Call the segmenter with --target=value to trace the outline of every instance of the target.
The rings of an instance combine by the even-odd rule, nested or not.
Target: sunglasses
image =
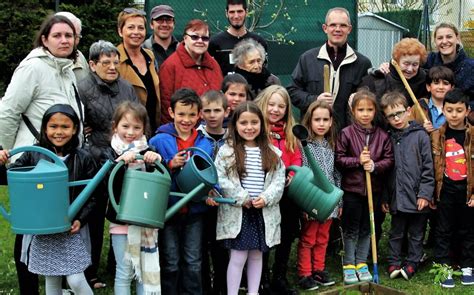
[[[198,41],[200,38],[202,41],[203,42],[209,42],[210,38],[209,36],[203,36],[193,35],[186,33],[184,34],[190,37],[192,41]]]
[[[134,8],[124,8],[122,12],[129,14],[138,14],[144,16],[146,16],[146,12],[145,11]]]

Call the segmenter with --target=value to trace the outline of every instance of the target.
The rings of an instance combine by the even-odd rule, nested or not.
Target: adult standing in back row
[[[348,100],[350,95],[355,92],[363,77],[367,74],[367,70],[371,67],[371,63],[369,59],[356,51],[348,45],[347,40],[352,29],[349,12],[344,8],[336,7],[329,10],[326,15],[325,22],[322,27],[327,36],[327,42],[320,47],[311,49],[302,54],[292,74],[292,82],[288,89],[293,104],[300,109],[302,115],[304,114],[311,103],[316,100],[322,100],[328,102],[333,108],[337,129],[341,129],[349,124]],[[330,88],[329,92],[324,92],[324,86],[323,69],[324,65],[329,65],[330,73]]]
[[[225,76],[230,72],[234,72],[235,61],[232,52],[236,44],[246,38],[251,38],[259,42],[264,47],[266,52],[268,52],[267,44],[263,37],[249,31],[248,30],[245,25],[245,21],[248,13],[246,0],[227,0],[226,9],[226,16],[229,23],[228,29],[213,36],[210,41],[208,50],[210,55],[214,57],[219,64],[222,71],[223,76]]]

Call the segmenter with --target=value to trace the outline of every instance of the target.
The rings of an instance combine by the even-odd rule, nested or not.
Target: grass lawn
[[[409,294],[474,294],[474,287],[468,287],[462,286],[456,277],[456,287],[451,290],[447,290],[433,284],[433,276],[427,272],[431,267],[430,261],[420,268],[418,273],[408,282],[401,278],[393,280],[389,279],[386,271],[387,265],[384,258],[387,256],[387,234],[384,234],[379,249],[379,270],[380,284],[386,286],[400,290]],[[16,278],[16,273],[13,258],[13,250],[14,236],[11,231],[9,225],[5,219],[0,217],[0,294],[18,294]],[[336,286],[330,287],[322,287],[317,291],[323,291],[335,289],[342,289],[342,269],[339,255],[332,255],[327,257],[327,268],[331,275],[337,282]],[[109,286],[105,289],[94,294],[113,294],[113,277],[103,272],[101,276]],[[294,283],[297,281],[296,268],[296,242],[295,244],[290,269],[289,280]],[[0,187],[0,203],[4,204],[8,204],[5,187]],[[108,249],[108,238],[104,244],[103,254],[107,253]],[[103,258],[101,270],[105,270],[105,261]],[[384,226],[386,230],[389,226],[389,221],[387,220]],[[301,292],[301,294],[314,294],[316,291],[310,292]],[[353,292],[348,292],[345,294],[358,294]],[[43,289],[43,282],[41,286]]]

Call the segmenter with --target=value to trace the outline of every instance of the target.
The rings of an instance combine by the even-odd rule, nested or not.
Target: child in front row
[[[157,246],[158,240],[158,229],[148,228],[125,224],[117,219],[117,215],[110,203],[107,209],[106,216],[110,223],[109,229],[116,265],[114,284],[114,294],[130,294],[130,287],[134,277],[136,281],[136,291],[138,295],[148,294],[161,291],[160,279],[159,255]],[[120,104],[114,112],[112,120],[112,135],[110,147],[103,152],[103,158],[118,161],[122,160],[128,165],[128,169],[145,169],[145,163],[150,164],[161,159],[160,155],[149,149],[145,133],[149,131],[148,117],[146,108],[141,104],[127,101]],[[124,175],[120,172],[114,182],[114,194],[117,203],[120,203],[120,194]],[[143,154],[143,161],[136,161],[136,154]]]
[[[434,254],[436,262],[450,264],[449,256],[450,246],[453,234],[457,234],[461,244],[460,263],[462,272],[461,281],[462,285],[474,285],[473,269],[474,265],[474,189],[473,159],[474,141],[473,137],[474,127],[468,123],[467,118],[469,111],[469,96],[457,87],[446,94],[443,104],[443,112],[447,122],[440,128],[431,134],[435,173],[435,198],[437,202],[438,218],[438,223],[436,228]],[[455,286],[453,278],[450,274],[441,284],[442,287],[451,288]]]
[[[206,294],[226,294],[227,290],[226,281],[226,271],[228,263],[228,251],[221,246],[216,240],[216,231],[217,209],[218,204],[211,197],[206,200],[208,205],[212,206],[206,213],[204,219],[203,258],[202,262],[203,292]],[[213,146],[212,158],[215,158],[219,149],[224,143],[227,129],[223,127],[223,122],[229,115],[229,109],[227,105],[227,100],[224,94],[219,91],[211,90],[201,95],[201,101],[203,106],[201,114],[202,124],[196,129],[209,139]],[[211,258],[212,260],[212,272],[211,269]]]
[[[73,219],[71,228],[68,232],[40,235],[23,235],[22,257],[21,261],[28,265],[28,272],[45,276],[45,294],[62,294],[62,277],[66,276],[67,282],[75,294],[82,295],[89,295],[93,293],[84,275],[84,271],[91,263],[90,248],[87,223],[88,218],[96,203],[93,194],[83,207]],[[71,106],[64,104],[56,104],[47,109],[43,115],[38,146],[48,149],[57,155],[67,167],[70,181],[86,180],[94,177],[97,169],[93,157],[86,151],[79,147],[79,134],[81,134],[80,119]],[[48,157],[36,152],[25,152],[9,167],[29,167],[34,166],[42,159],[49,159]],[[5,150],[0,150],[0,165],[5,164],[8,159],[9,153]],[[70,192],[69,201],[74,201],[81,191],[73,188]]]
[[[333,218],[339,218],[342,212],[342,201],[325,222],[320,222],[305,215],[305,220],[303,224],[300,238],[298,246],[298,274],[300,277],[300,287],[306,290],[313,290],[317,288],[317,285],[328,286],[334,285],[335,281],[331,279],[329,275],[325,270],[325,261],[326,251],[328,244],[331,226]],[[334,162],[335,128],[333,124],[333,115],[331,106],[325,102],[321,101],[315,101],[309,107],[302,121],[303,125],[308,129],[309,133],[308,147],[325,175],[332,184],[340,188],[341,180],[341,174],[335,169]],[[309,165],[307,157],[303,153],[303,165],[308,167]]]
[[[366,263],[370,246],[370,232],[367,187],[365,171],[372,173],[372,187],[374,204],[380,203],[376,199],[381,195],[383,180],[393,165],[393,148],[388,134],[379,127],[372,125],[377,109],[377,102],[374,94],[367,90],[362,89],[355,94],[351,104],[353,123],[342,130],[337,139],[335,152],[336,158],[336,166],[342,174],[342,181],[341,186],[344,191],[342,219],[344,250],[343,264],[344,284],[352,284],[362,281],[372,281],[372,276]]]
[[[262,268],[262,255],[271,247],[280,243],[280,226],[281,218],[279,204],[285,184],[285,166],[279,158],[281,152],[272,145],[267,134],[263,115],[259,108],[253,102],[246,102],[239,105],[235,110],[229,125],[229,137],[219,151],[215,162],[218,174],[219,184],[224,197],[233,198],[237,201],[235,205],[219,205],[216,233],[217,240],[223,240],[223,245],[230,250],[230,260],[227,271],[227,295],[237,295],[244,266],[247,261],[247,272],[248,294],[258,294]]]
[[[166,222],[164,229],[160,231],[161,277],[162,294],[202,294],[201,264],[202,252],[203,216],[207,208],[205,202],[190,202]],[[203,150],[207,155],[212,155],[212,146],[209,140],[199,131],[195,127],[200,117],[202,106],[201,100],[194,90],[187,88],[181,88],[172,95],[168,111],[174,122],[163,125],[158,128],[157,133],[149,142],[162,157],[171,172],[172,183],[170,191],[178,191],[176,177],[188,159],[189,153],[186,149],[192,147],[197,147]],[[175,204],[180,198],[170,195],[168,206]]]
[[[423,246],[424,230],[426,226],[429,209],[428,205],[432,200],[434,184],[433,161],[430,148],[430,140],[428,135],[421,125],[414,121],[409,121],[411,110],[405,97],[400,92],[390,92],[383,95],[381,99],[381,107],[390,127],[388,131],[393,144],[395,161],[393,170],[388,183],[389,199],[383,201],[382,206],[384,213],[391,213],[391,227],[389,237],[389,255],[388,259],[389,265],[388,271],[390,278],[394,279],[401,274],[407,281],[413,276],[423,255]],[[404,263],[402,265],[402,243],[406,238],[408,242],[408,252]]]

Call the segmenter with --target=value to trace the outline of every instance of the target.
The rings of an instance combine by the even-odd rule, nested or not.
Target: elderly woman
[[[22,146],[33,145],[40,129],[42,119],[45,112],[49,107],[55,104],[68,104],[72,106],[76,113],[83,117],[82,106],[74,91],[75,78],[72,67],[77,54],[74,44],[76,33],[73,24],[66,18],[62,16],[49,16],[41,26],[34,43],[35,47],[19,65],[16,69],[4,96],[0,102],[0,144],[5,149],[10,149]],[[20,261],[21,250],[23,235],[16,235],[14,255],[20,290],[20,294],[39,294],[37,276],[29,272],[26,265]]]
[[[254,98],[262,90],[271,85],[281,85],[279,78],[269,72],[269,71],[264,65],[266,54],[264,47],[258,42],[251,38],[248,38],[238,43],[234,48],[232,52],[235,62],[235,72],[245,77],[251,88]]]
[[[121,77],[132,84],[141,103],[146,107],[150,121],[151,130],[154,132],[160,123],[160,99],[159,80],[155,66],[154,56],[151,50],[142,48],[141,46],[145,39],[146,31],[146,12],[133,8],[125,8],[118,16],[118,32],[123,42],[117,47],[120,54],[120,62],[118,67]]]
[[[223,79],[218,63],[210,55],[207,51],[209,44],[209,28],[207,23],[198,19],[193,19],[186,24],[183,35],[183,41],[174,53],[169,57],[165,61],[160,68],[159,76],[161,81],[162,107],[162,125],[173,121],[168,112],[171,97],[176,90],[184,87],[193,89],[199,96],[210,90],[219,90]]]
[[[92,44],[89,50],[89,64],[91,73],[78,83],[78,91],[84,106],[85,117],[86,135],[88,139],[89,148],[95,159],[99,161],[103,151],[110,146],[111,125],[112,117],[117,106],[124,101],[138,101],[135,90],[131,84],[125,80],[119,77],[118,69],[120,56],[118,49],[111,43],[106,41],[101,40]],[[105,285],[97,276],[103,241],[103,235],[105,215],[105,210],[108,199],[106,193],[97,199],[95,214],[90,217],[89,226],[91,245],[91,251],[92,265],[87,268],[85,272],[86,277],[91,287],[95,289],[106,287]]]

